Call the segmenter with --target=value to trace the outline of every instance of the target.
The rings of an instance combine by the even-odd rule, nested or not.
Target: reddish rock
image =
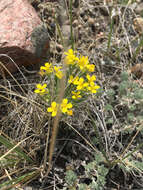
[[[17,69],[15,65],[16,64],[18,67],[22,66],[26,66],[32,64],[36,64],[40,61],[40,57],[41,57],[45,50],[45,48],[49,48],[48,34],[46,29],[42,24],[42,23],[35,10],[30,4],[27,0],[0,0],[0,60],[7,69],[11,72],[15,72]],[[3,69],[0,65],[0,70],[4,70]],[[15,64],[14,65],[13,60],[15,63]],[[9,56],[10,58],[7,57]]]
[[[137,77],[139,80],[142,76],[143,78],[143,64],[138,64],[134,65],[130,70],[129,73],[131,73]]]

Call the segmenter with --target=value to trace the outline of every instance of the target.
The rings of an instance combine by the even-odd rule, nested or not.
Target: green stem
[[[112,11],[110,11],[110,19],[111,17],[110,21],[111,19],[110,27],[110,31],[108,37],[107,51],[108,52],[109,52],[111,44],[111,39],[112,35],[113,27],[114,22],[111,16]]]
[[[70,0],[70,28],[71,40],[71,44],[73,51],[74,49],[74,40],[73,33],[72,20],[72,2],[73,4],[72,0]]]
[[[96,126],[96,124],[93,118],[91,117],[92,122],[93,122],[95,133],[99,141],[100,151],[101,151],[103,155],[106,160],[107,163],[110,168],[111,166],[111,164],[107,156],[103,146],[102,140],[99,134],[99,132]]]
[[[136,58],[140,51],[143,46],[143,34],[142,37],[138,46],[136,49],[135,53],[134,53],[131,61],[133,62]]]

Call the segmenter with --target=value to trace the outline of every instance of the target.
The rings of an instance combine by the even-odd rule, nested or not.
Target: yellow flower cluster
[[[55,75],[60,79],[63,77],[63,74],[61,70],[59,70],[63,67],[60,66],[56,67],[58,66],[54,66]]]
[[[57,114],[59,107],[60,109],[62,112],[62,113],[70,115],[74,114],[73,113],[73,112],[71,108],[72,108],[72,104],[70,103],[68,103],[68,99],[63,99],[61,104],[60,105],[55,102],[55,101],[51,103],[51,107],[48,107],[47,111],[50,112],[51,112],[52,117],[55,117]]]
[[[90,72],[94,72],[95,68],[95,67],[94,65],[89,63],[88,57],[82,56],[81,55],[79,59],[75,54],[76,52],[71,49],[69,49],[68,52],[65,52],[66,57],[65,58],[65,63],[71,65],[69,64],[74,65],[75,65],[79,67],[81,71],[85,71],[88,70]]]
[[[65,52],[66,57],[65,58],[65,63],[71,65],[69,64],[73,65],[77,63],[76,62],[78,61],[78,59],[75,55],[74,53],[76,52],[71,49],[69,49],[68,52]]]
[[[47,112],[51,114],[52,118],[56,116],[59,109],[63,114],[71,115],[73,114],[73,110],[72,109],[73,105],[78,103],[84,100],[90,94],[95,94],[100,87],[95,83],[96,81],[96,77],[93,73],[95,70],[95,66],[89,62],[88,57],[82,56],[77,56],[76,52],[69,48],[68,52],[64,52],[65,56],[64,63],[68,65],[66,68],[67,73],[66,78],[66,88],[64,89],[65,93],[65,97],[64,98],[60,104],[53,100],[57,99],[58,94],[61,89],[60,90],[59,82],[51,83],[55,85],[54,86],[51,90],[51,86],[50,80],[48,84],[44,83],[43,85],[41,84],[37,84],[35,89],[34,92],[40,95],[44,98],[46,102],[51,102],[51,105],[47,108]],[[47,76],[52,75],[57,76],[58,80],[62,79],[63,75],[62,68],[61,66],[55,66],[54,64],[50,63],[45,63],[45,65],[40,67],[40,75],[44,76],[45,75]],[[54,81],[55,77],[53,77]]]
[[[80,91],[86,91],[95,94],[100,87],[101,86],[95,85],[96,77],[95,75],[88,74],[95,71],[95,67],[94,65],[89,63],[88,57],[83,56],[77,57],[75,54],[77,53],[71,49],[69,49],[68,52],[65,52],[66,57],[65,58],[65,63],[68,64],[73,65],[78,68],[79,68],[82,73],[82,77],[70,75],[69,78],[68,83],[76,86],[76,91],[72,91],[73,97],[72,95],[72,99],[77,99],[82,97]]]
[[[60,80],[63,76],[63,74],[61,70],[63,68],[60,66],[56,67],[58,66],[54,66],[50,63],[45,63],[45,66],[41,66],[40,69],[40,75],[42,76],[48,74],[55,73],[55,74]]]
[[[73,99],[77,99],[83,97],[80,95],[80,91],[76,92],[72,91],[72,95],[73,93],[72,98]]]
[[[44,74],[49,74],[53,72],[52,64],[50,63],[45,63],[45,66],[41,66],[40,69],[40,73],[43,77]]]
[[[98,89],[101,87],[95,84],[96,77],[95,75],[89,76],[91,75],[87,74],[86,77],[87,80],[86,80],[82,77],[78,78],[80,77],[75,77],[74,79],[73,75],[70,75],[70,80],[69,78],[68,83],[71,84],[71,83],[75,85],[76,85],[76,90],[79,91],[79,90],[90,91],[91,93],[95,93],[97,92],[97,88]]]

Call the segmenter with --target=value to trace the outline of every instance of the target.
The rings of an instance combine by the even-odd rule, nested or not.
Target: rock
[[[78,8],[80,4],[80,1],[78,0],[74,0],[73,5],[75,8]]]
[[[89,17],[85,14],[83,18],[84,22],[87,22],[88,18]]]
[[[63,24],[62,30],[63,34],[66,39],[69,39],[70,37],[70,25],[66,25],[68,24],[64,25]]]
[[[108,7],[104,6],[100,7],[99,6],[101,14],[104,16],[109,16],[109,12]]]
[[[95,21],[95,19],[90,17],[88,19],[88,23],[90,26],[94,25]]]
[[[131,73],[137,77],[137,78],[141,78],[143,75],[143,64],[138,64],[134,65],[130,70],[129,73]]]
[[[104,0],[104,3],[108,5],[112,5],[113,4],[113,0]]]
[[[74,20],[72,24],[74,28],[75,27],[78,26],[79,21],[77,19],[75,20]]]
[[[57,44],[56,47],[57,51],[60,52],[63,50],[63,46],[61,44]]]
[[[16,71],[18,67],[23,66],[27,66],[31,64],[36,64],[40,62],[41,57],[49,47],[49,43],[47,30],[42,26],[42,22],[38,16],[35,10],[30,4],[27,0],[1,0],[0,3],[0,56],[0,60],[3,64],[11,73]],[[1,65],[0,68],[0,72],[5,72],[3,67]]]
[[[142,34],[143,32],[143,18],[141,17],[137,17],[139,18],[135,18],[133,21],[134,28],[137,33]]]
[[[143,1],[142,3],[138,3],[135,9],[135,12],[141,16],[143,16]]]

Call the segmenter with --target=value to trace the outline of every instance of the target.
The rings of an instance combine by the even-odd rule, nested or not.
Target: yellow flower
[[[94,82],[96,80],[96,76],[95,75],[89,76],[91,75],[87,74],[86,77],[87,78],[89,83]]]
[[[74,55],[74,53],[73,49],[69,49],[68,52],[64,52],[65,55],[70,56]]]
[[[58,66],[60,67],[54,66],[54,69],[56,73],[56,75],[60,80],[63,76],[63,75],[62,71],[59,70],[63,67]]]
[[[79,77],[78,76],[74,78],[71,74],[70,77],[68,81],[69,84],[74,83],[72,84],[77,85],[78,83]]]
[[[68,52],[64,52],[65,56],[66,55],[65,59],[65,63],[68,64],[73,64],[71,65],[75,64],[78,59],[75,55],[74,53],[76,52],[71,49],[69,49]]]
[[[95,68],[95,65],[91,64],[87,64],[89,65],[86,65],[86,69],[87,68],[89,72],[94,72]]]
[[[91,82],[89,86],[86,88],[92,93],[97,93],[97,89],[99,89],[101,87],[97,85],[96,86],[94,82]]]
[[[86,81],[84,84],[84,78],[81,77],[78,81],[77,84],[77,90],[84,90],[84,88],[88,86],[88,83]]]
[[[60,79],[63,77],[63,73],[61,71],[57,71],[59,72],[56,72],[56,76]]]
[[[72,112],[68,109],[70,109],[72,108],[72,104],[70,103],[68,103],[68,99],[63,99],[61,105],[61,111],[64,113],[70,113]],[[70,111],[70,112],[69,112],[69,111]]]
[[[68,81],[69,84],[73,83],[74,79],[74,78],[71,74]]]
[[[55,117],[57,113],[58,109],[58,104],[56,102],[52,102],[51,105],[52,106],[47,108],[47,112],[52,112],[52,117]]]
[[[87,66],[89,63],[88,57],[83,56],[79,58],[77,63],[81,70],[85,70]]]
[[[79,81],[79,77],[77,77],[79,76],[75,77],[73,83],[74,85],[78,85]]]
[[[44,85],[38,84],[35,86],[38,88],[33,91],[36,93],[42,95],[46,93],[47,92],[49,91],[46,90],[47,84],[42,84]]]
[[[73,116],[73,111],[71,110],[69,110],[68,109],[67,114],[71,116],[72,114]]]
[[[40,73],[41,75],[48,74],[53,72],[52,64],[50,63],[45,63],[45,66],[41,66],[40,69]]]
[[[76,92],[72,91],[73,97],[72,95],[72,99],[76,99],[81,98],[80,91]]]
[[[44,71],[40,69],[40,71],[38,72],[41,76],[45,75],[45,71]]]

